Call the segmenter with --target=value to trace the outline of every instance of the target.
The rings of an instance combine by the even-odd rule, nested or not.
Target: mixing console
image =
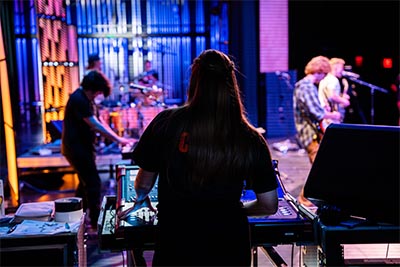
[[[117,165],[117,181],[118,183],[117,190],[116,211],[117,209],[116,226],[116,230],[129,228],[134,226],[155,225],[157,224],[157,218],[156,213],[148,208],[142,208],[133,212],[132,210],[136,199],[136,193],[134,187],[134,182],[140,167],[136,165]],[[276,161],[273,161],[277,175],[278,185],[278,190],[279,202],[278,211],[273,215],[258,217],[249,217],[249,221],[253,223],[284,220],[296,219],[299,217],[297,208],[292,202],[285,199],[287,193],[280,179]],[[256,199],[254,191],[244,189],[242,194],[241,201],[244,203]],[[153,206],[156,207],[158,200],[158,179],[149,196]]]
[[[139,170],[138,165],[116,165],[117,189],[117,195],[116,206],[117,214],[115,227],[118,233],[118,229],[135,226],[153,225],[157,225],[157,218],[155,212],[146,207],[133,211],[132,210],[134,206],[136,198],[136,192],[134,186],[135,179]],[[156,182],[149,195],[149,197],[152,203],[153,207],[156,207],[158,200],[158,177]]]
[[[140,247],[152,248],[157,235],[157,214],[153,211],[147,208],[142,208],[136,211],[132,211],[135,202],[136,194],[134,187],[134,182],[140,168],[135,165],[125,165],[121,164],[116,166],[117,188],[117,196],[109,197],[104,200],[106,207],[102,211],[101,217],[103,222],[101,226],[101,247],[105,248],[128,247],[136,248]],[[251,241],[253,246],[266,245],[300,243],[314,243],[314,232],[312,226],[312,222],[299,210],[295,200],[285,189],[282,183],[277,166],[277,161],[273,161],[275,168],[278,185],[278,192],[279,204],[277,213],[268,216],[256,217],[249,217],[250,228],[252,239]],[[149,195],[152,205],[156,207],[158,200],[158,180]],[[245,189],[242,193],[241,202],[251,201],[256,198],[254,191]]]

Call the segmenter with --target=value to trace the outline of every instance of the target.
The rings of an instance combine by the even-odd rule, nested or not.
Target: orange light
[[[356,56],[355,59],[355,64],[357,67],[361,67],[363,64],[363,57],[361,56]]]
[[[9,83],[8,76],[6,56],[4,46],[1,21],[0,22],[0,88],[1,100],[3,107],[4,133],[6,148],[6,153],[8,172],[8,183],[9,183],[11,199],[10,199],[12,207],[17,207],[19,204],[19,185],[17,167],[17,159],[15,141],[15,136],[12,113],[11,99]]]
[[[382,62],[383,68],[390,69],[392,68],[393,64],[392,59],[390,58],[384,58]]]

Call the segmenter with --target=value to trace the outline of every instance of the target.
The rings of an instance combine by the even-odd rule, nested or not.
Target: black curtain
[[[242,91],[244,105],[250,120],[255,126],[264,127],[265,121],[260,118],[264,112],[264,103],[260,102],[260,99],[264,99],[263,94],[260,90],[259,81],[259,31],[258,19],[259,19],[259,1],[231,1],[229,8],[229,54],[235,57],[235,62],[241,74],[238,75],[238,82]],[[260,89],[264,90],[265,86]]]
[[[19,111],[18,106],[18,79],[16,67],[16,64],[14,60],[16,57],[15,43],[14,24],[14,1],[0,1],[0,15],[3,37],[4,46],[6,57],[8,75],[11,101],[12,101],[13,112],[14,123]],[[3,120],[2,124],[3,126]]]

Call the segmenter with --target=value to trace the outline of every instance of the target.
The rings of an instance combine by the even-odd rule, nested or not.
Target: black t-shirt
[[[250,259],[250,239],[248,229],[248,221],[240,200],[244,184],[245,177],[234,175],[228,179],[216,179],[209,185],[201,188],[190,186],[185,182],[190,164],[188,164],[185,149],[185,144],[180,143],[181,134],[187,130],[185,128],[191,121],[187,111],[183,108],[172,108],[163,111],[157,115],[145,130],[133,152],[133,159],[136,164],[145,170],[159,173],[158,184],[158,218],[159,232],[156,251],[153,262],[155,266],[178,265],[188,266],[193,265],[249,265]],[[277,183],[269,151],[266,143],[260,140],[255,147],[259,150],[254,153],[260,157],[255,160],[253,175],[251,184],[254,191],[259,193],[269,191],[277,188]]]
[[[184,205],[193,205],[197,203],[213,203],[214,206],[219,204],[228,206],[239,202],[243,189],[245,177],[233,177],[226,182],[222,183],[214,183],[212,186],[200,189],[198,188],[188,188],[184,182],[187,177],[188,169],[186,154],[181,152],[178,148],[179,138],[184,129],[184,124],[191,121],[186,112],[182,112],[181,108],[175,109],[167,109],[158,114],[145,130],[133,153],[133,158],[134,162],[145,170],[159,173],[158,190],[159,208],[159,212],[170,208],[163,202],[171,204],[180,202]],[[254,168],[252,172],[251,182],[252,188],[255,192],[260,193],[272,190],[277,188],[277,181],[272,166],[272,160],[266,143],[258,142],[257,146],[259,158],[255,160]]]
[[[62,153],[65,154],[77,153],[77,151],[95,151],[94,143],[96,138],[95,133],[83,119],[94,115],[97,111],[94,102],[89,100],[81,88],[77,88],[70,96],[66,106],[63,124],[62,139]]]

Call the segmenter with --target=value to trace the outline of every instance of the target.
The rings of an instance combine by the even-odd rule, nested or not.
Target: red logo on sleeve
[[[187,153],[188,151],[188,146],[189,148],[188,142],[188,138],[189,134],[186,132],[182,132],[181,137],[180,135],[179,148],[178,146],[179,151],[183,153]]]

